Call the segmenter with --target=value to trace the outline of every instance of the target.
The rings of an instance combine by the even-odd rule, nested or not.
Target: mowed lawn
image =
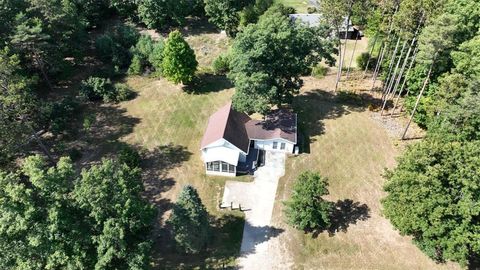
[[[186,34],[186,39],[195,51],[199,65],[198,81],[192,86],[186,87],[175,85],[162,78],[151,78],[144,76],[129,76],[124,80],[137,94],[135,99],[120,104],[119,106],[124,115],[137,120],[131,131],[120,138],[124,142],[144,149],[144,183],[148,199],[158,207],[159,215],[152,238],[153,242],[154,269],[199,268],[220,268],[226,266],[233,266],[239,252],[244,220],[242,213],[218,209],[226,177],[206,177],[200,154],[200,143],[210,115],[228,102],[234,92],[231,84],[225,77],[212,75],[204,72],[209,70],[212,60],[227,48],[228,41],[226,37],[207,28],[203,33]],[[209,212],[213,226],[209,244],[206,252],[198,255],[182,255],[176,251],[165,224],[173,204],[182,188],[188,184],[192,185],[198,190],[202,200]]]
[[[392,168],[395,164],[395,157],[400,154],[394,145],[393,140],[380,125],[371,118],[371,112],[365,109],[367,104],[352,105],[333,96],[332,92],[319,89],[315,85],[330,85],[329,81],[336,75],[330,75],[313,85],[309,80],[301,95],[296,98],[294,105],[299,112],[299,117],[304,134],[309,138],[307,153],[289,157],[286,166],[286,175],[280,179],[273,217],[275,226],[286,230],[279,237],[278,241],[282,243],[283,258],[287,258],[284,263],[294,265],[293,269],[458,269],[455,264],[438,265],[426,256],[411,242],[410,238],[401,236],[381,214],[381,206],[380,199],[385,196],[382,189],[384,181],[382,177],[385,168]],[[297,176],[304,170],[313,170],[328,178],[330,195],[325,198],[336,203],[337,208],[333,225],[328,231],[305,234],[285,224],[282,201],[289,199],[292,186]]]

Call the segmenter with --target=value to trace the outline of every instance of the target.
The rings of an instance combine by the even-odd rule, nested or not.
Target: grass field
[[[399,153],[384,129],[370,117],[372,113],[366,110],[366,105],[353,105],[348,102],[340,101],[331,92],[316,86],[321,85],[331,85],[333,74],[320,81],[307,81],[301,96],[297,97],[295,103],[303,131],[310,139],[306,153],[287,159],[286,175],[280,179],[274,213],[274,226],[286,230],[278,237],[284,248],[284,258],[288,258],[294,269],[458,269],[454,264],[437,265],[412,244],[410,238],[400,236],[393,228],[389,221],[382,217],[380,200],[384,195],[382,189],[384,168],[392,168],[395,164],[395,158]],[[329,178],[330,195],[325,198],[334,202],[337,208],[334,212],[335,219],[332,226],[328,231],[308,234],[295,230],[285,224],[281,202],[289,198],[292,185],[299,173],[306,170],[313,170]]]
[[[307,8],[312,5],[309,5],[309,0],[274,0],[274,3],[279,3],[284,5],[287,6],[295,8],[296,12],[299,13],[305,13],[307,12]]]

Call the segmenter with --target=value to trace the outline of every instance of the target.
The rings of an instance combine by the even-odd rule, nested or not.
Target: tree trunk
[[[364,72],[362,79],[363,79],[367,76],[366,75],[370,61],[372,57],[373,52],[377,41],[378,35],[378,33],[376,33],[373,41],[372,48],[370,50],[369,55]]]
[[[421,90],[418,96],[413,110],[411,114],[407,125],[401,138],[403,141],[405,138],[406,134],[413,119],[415,113],[419,104],[419,102],[427,85],[433,68],[437,54],[436,52],[428,72]]]
[[[37,143],[40,147],[44,153],[48,158],[51,163],[54,164],[54,160],[46,146],[45,146],[40,138],[32,128],[32,136],[36,141]]]
[[[394,60],[397,53],[401,38],[400,36],[399,36],[394,50],[391,57],[390,58],[389,69],[386,78],[386,82],[384,82],[382,90],[382,101],[384,98],[386,90],[386,85],[387,87],[389,83],[391,78],[391,74],[393,67]]]
[[[338,85],[341,79],[343,64],[345,57],[347,45],[348,31],[351,13],[351,10],[353,5],[353,1],[352,1],[350,6],[346,22],[346,26],[344,38],[345,42],[343,54],[343,57],[341,57],[339,67],[339,75],[337,79],[335,87],[335,92],[338,88]]]
[[[393,89],[392,89],[394,81],[395,81],[396,75],[402,59],[407,42],[405,40],[402,46],[401,53],[398,60],[393,73],[390,80],[389,84],[387,87],[385,97],[381,111],[381,115],[383,116],[383,113],[387,102],[389,98],[390,94]]]
[[[407,72],[405,76],[399,91],[393,108],[391,113],[390,116],[394,116],[393,115],[397,106],[402,93],[403,93],[404,88],[409,75],[410,71],[413,66],[413,65],[415,62],[416,56],[418,49],[418,47],[416,47],[413,54],[410,65],[409,66],[407,70]],[[408,60],[408,58],[406,58],[405,65]],[[407,94],[408,96],[408,92],[407,90]],[[401,81],[401,76],[400,79]]]
[[[339,52],[339,57],[338,66],[340,66],[340,64],[342,56],[342,46],[340,36],[339,28],[337,28],[337,32],[339,40],[339,44],[338,48]],[[340,79],[341,73],[341,69],[338,68],[337,70],[336,81],[336,86],[334,90],[335,91],[336,91],[338,82]]]
[[[373,81],[372,86],[370,90],[371,91],[372,91],[375,85],[378,74],[381,67],[381,64],[383,60],[385,52],[387,49],[387,43],[384,43],[380,50],[380,57],[377,61],[373,76],[372,81]]]
[[[53,91],[53,87],[51,83],[45,70],[43,59],[42,61],[40,57],[38,54],[34,54],[34,60],[39,68],[41,72],[45,82],[46,82],[48,87],[50,91]]]
[[[349,64],[346,75],[346,81],[348,81],[350,69],[351,69],[352,60],[353,60],[357,44],[359,36],[359,33],[357,33],[352,54]]]

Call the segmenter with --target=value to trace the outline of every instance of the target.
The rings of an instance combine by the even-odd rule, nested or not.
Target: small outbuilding
[[[206,173],[211,175],[234,176],[241,173],[250,173],[254,171],[258,165],[259,156],[261,151],[272,151],[288,153],[292,153],[297,142],[297,115],[289,110],[275,110],[265,116],[265,120],[259,120],[251,119],[247,114],[233,110],[231,101],[209,117],[207,127],[201,142],[201,146],[202,158],[205,165]]]
[[[289,17],[294,21],[298,21],[310,27],[316,27],[320,25],[322,18],[322,14],[305,14],[301,13],[299,14],[289,14]],[[341,39],[345,39],[345,32],[347,32],[347,39],[354,39],[352,40],[359,39],[363,36],[363,33],[353,26],[351,20],[348,21],[348,28],[346,28],[347,23],[347,19],[346,17],[341,25],[339,31],[339,35]]]

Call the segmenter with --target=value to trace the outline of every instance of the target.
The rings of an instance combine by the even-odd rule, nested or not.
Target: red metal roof
[[[245,126],[245,123],[251,120],[249,116],[243,113],[233,110],[232,108],[231,101],[212,115],[210,116],[208,124],[201,143],[201,149],[205,148],[208,145],[222,138],[226,140],[247,154],[249,146],[249,140]]]
[[[283,139],[297,144],[297,115],[289,110],[276,110],[266,116],[266,120],[254,120],[244,113],[238,112],[233,109],[230,102],[210,116],[207,127],[201,142],[201,149],[218,140],[223,138],[244,152],[248,153],[249,143],[250,139],[264,140],[273,139]]]

